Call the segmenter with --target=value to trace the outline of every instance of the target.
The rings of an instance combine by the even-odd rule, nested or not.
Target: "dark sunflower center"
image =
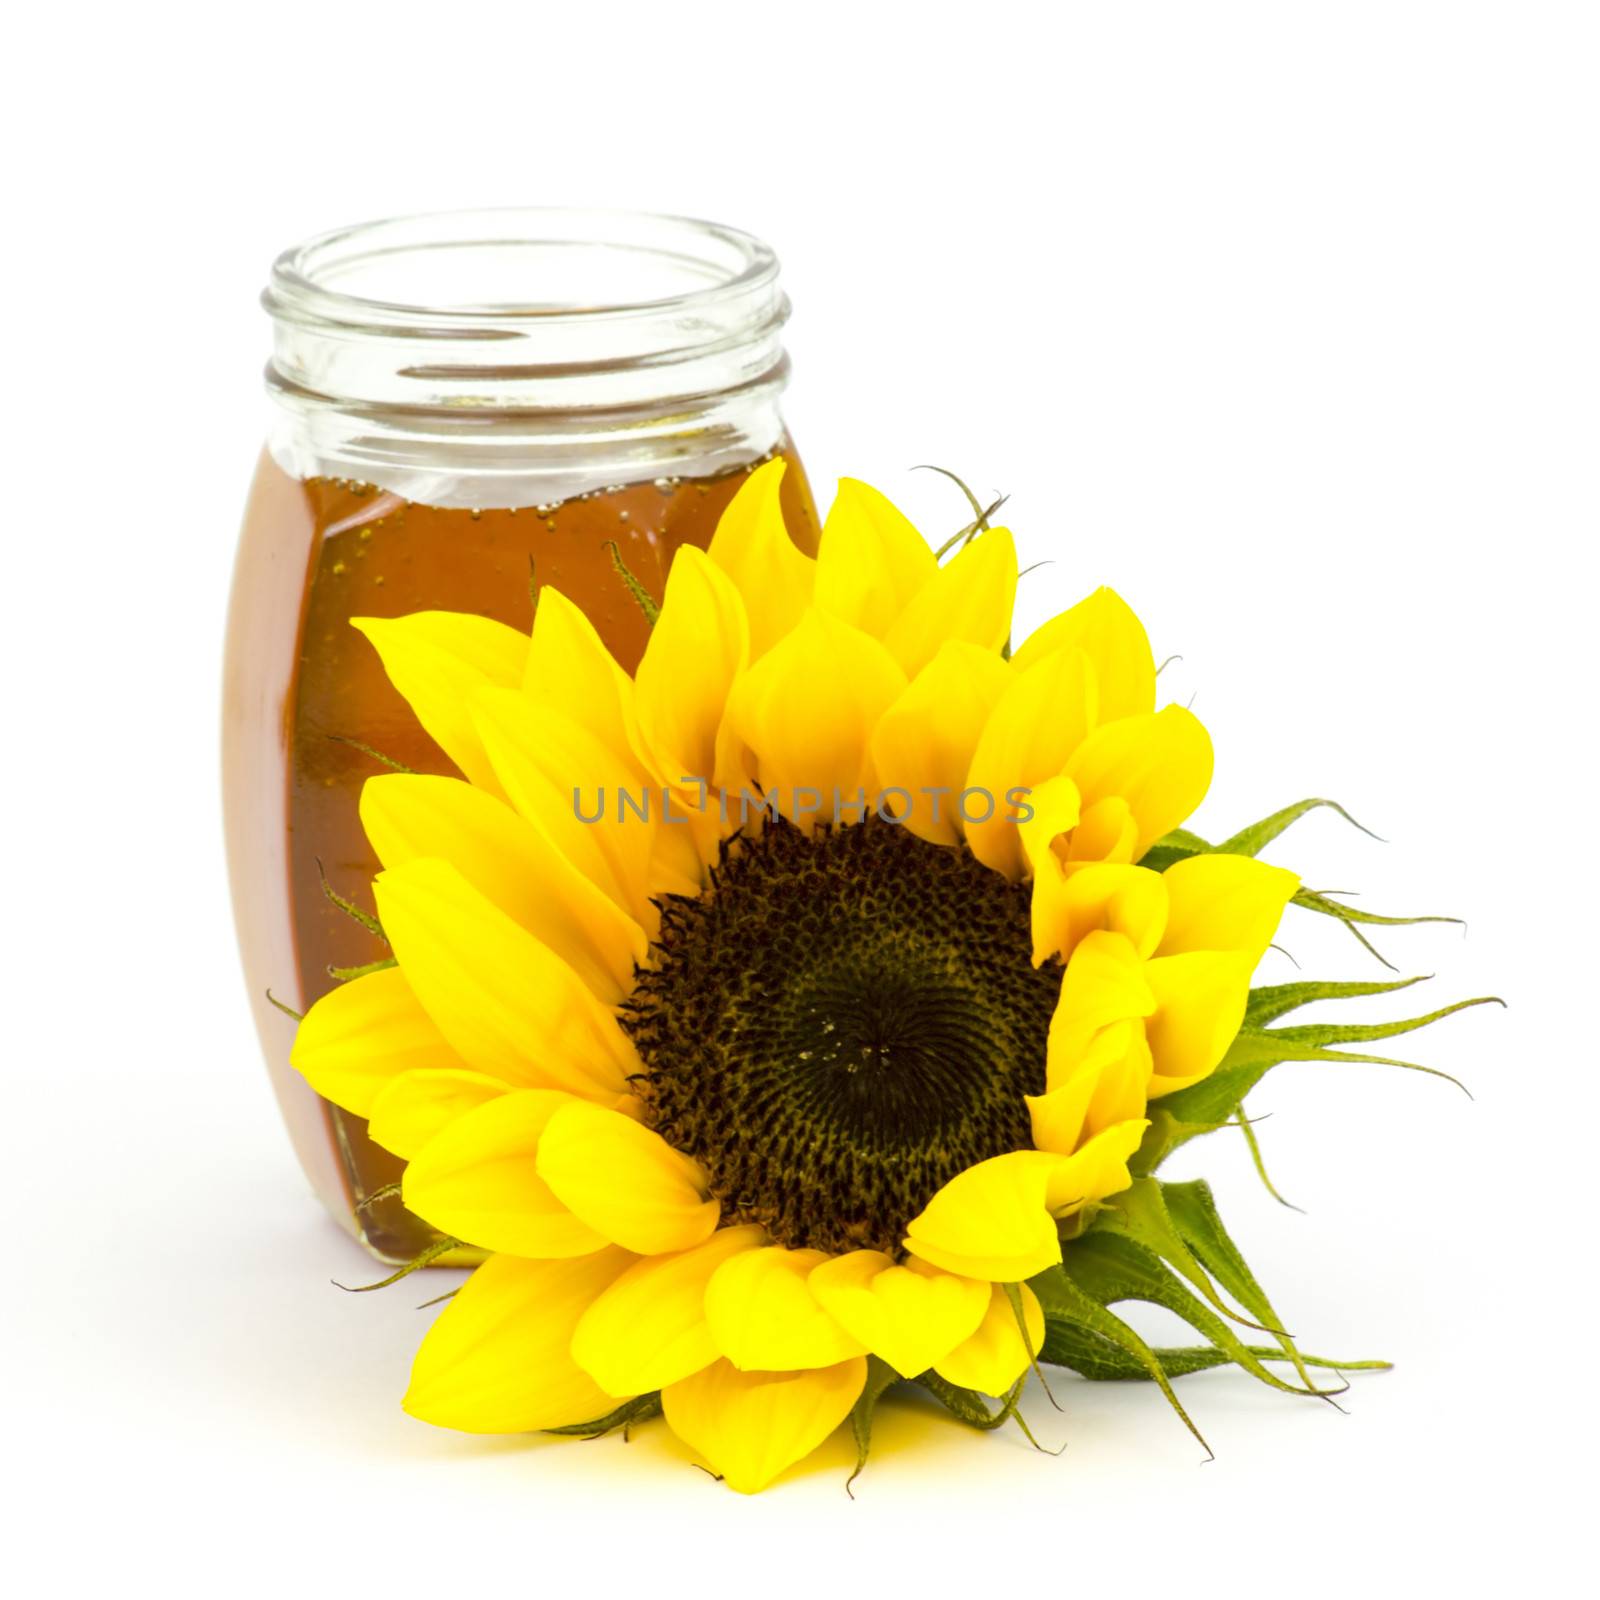
[[[1029,895],[961,850],[932,846],[898,826],[873,819],[807,837],[784,822],[730,845],[702,898],[664,901],[660,937],[623,1015],[645,1065],[647,1118],[673,1145],[703,1163],[727,1221],[759,1222],[782,1244],[840,1251],[869,1246],[897,1254],[905,1226],[949,1178],[977,1161],[1031,1144],[1025,1094],[1043,1092],[1046,1034],[1060,985],[1060,967],[1030,965]]]

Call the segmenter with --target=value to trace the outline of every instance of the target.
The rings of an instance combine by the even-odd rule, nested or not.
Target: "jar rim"
[[[278,255],[261,302],[276,322],[425,338],[432,329],[451,339],[560,328],[576,329],[627,320],[707,313],[761,289],[776,279],[780,267],[774,251],[756,236],[725,225],[677,215],[604,208],[508,207],[418,213],[341,227],[309,238]],[[579,248],[632,257],[647,278],[652,266],[660,269],[664,292],[546,300],[360,292],[337,285],[335,280],[365,277],[404,282],[407,262],[413,269],[447,253],[541,251],[557,252]]]

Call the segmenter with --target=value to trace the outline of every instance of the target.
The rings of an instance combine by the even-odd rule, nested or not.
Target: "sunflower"
[[[403,1201],[444,1237],[488,1253],[424,1338],[404,1404],[417,1418],[469,1432],[588,1431],[654,1411],[735,1490],[760,1490],[896,1379],[923,1379],[942,1396],[1014,1396],[1051,1336],[1039,1288],[1094,1224],[1148,1209],[1135,1154],[1179,1125],[1159,1105],[1210,1077],[1241,1034],[1254,970],[1300,880],[1245,853],[1217,853],[1180,828],[1208,790],[1213,752],[1204,726],[1182,706],[1157,707],[1157,671],[1144,627],[1115,592],[1101,588],[1009,648],[1018,562],[1008,530],[981,526],[944,562],[886,498],[861,482],[843,481],[811,560],[784,530],[776,461],[750,474],[706,549],[677,552],[637,672],[623,672],[581,610],[548,584],[539,592],[530,636],[478,616],[436,613],[357,621],[409,706],[461,776],[385,773],[366,782],[360,816],[382,868],[372,890],[392,961],[333,990],[302,1019],[293,1062],[319,1093],[369,1122],[373,1138],[405,1160]]]

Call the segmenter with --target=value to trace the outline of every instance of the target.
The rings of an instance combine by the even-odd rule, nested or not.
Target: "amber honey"
[[[246,974],[276,1089],[302,1162],[324,1200],[384,1258],[407,1259],[431,1236],[392,1196],[371,1199],[399,1176],[400,1162],[370,1142],[363,1121],[319,1100],[287,1065],[294,1023],[267,998],[300,1012],[338,982],[330,969],[360,966],[387,952],[327,891],[370,911],[374,859],[358,823],[358,798],[364,780],[385,768],[373,751],[414,770],[446,774],[454,770],[387,682],[375,653],[349,622],[353,616],[396,616],[423,609],[466,610],[527,630],[536,587],[553,584],[585,610],[625,670],[634,669],[649,626],[617,570],[616,557],[659,599],[674,552],[684,544],[707,545],[721,512],[758,460],[714,477],[665,478],[605,488],[556,504],[477,509],[425,505],[365,483],[329,477],[295,479],[264,454],[249,499],[231,601],[224,746],[229,854]],[[803,474],[786,444],[790,468],[782,490],[788,525],[803,548],[815,550],[816,517]]]

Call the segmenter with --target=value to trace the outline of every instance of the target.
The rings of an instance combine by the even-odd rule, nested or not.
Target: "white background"
[[[309,1593],[681,1591],[1125,1594],[1394,1593],[1424,1583],[1555,1584],[1592,1520],[1592,1358],[1593,900],[1597,309],[1595,8],[1578,4],[558,6],[280,4],[273,6],[27,8],[8,23],[4,390],[11,415],[5,495],[6,919],[4,1452],[12,1593]],[[215,794],[218,663],[232,540],[264,417],[259,286],[277,249],[324,227],[411,209],[509,203],[636,205],[733,221],[774,242],[794,301],[790,419],[822,497],[843,471],[876,480],[935,532],[963,520],[949,487],[906,468],[931,459],[1006,491],[1024,558],[1053,561],[1024,584],[1029,621],[1109,579],[1133,600],[1218,744],[1218,781],[1197,826],[1219,834],[1302,795],[1333,794],[1392,842],[1381,846],[1320,815],[1285,837],[1274,857],[1381,910],[1453,911],[1471,926],[1394,932],[1383,948],[1445,999],[1496,991],[1509,999],[1406,1042],[1475,1092],[1383,1068],[1282,1067],[1252,1101],[1278,1182],[1308,1217],[1275,1206],[1222,1135],[1194,1150],[1294,1332],[1314,1351],[1397,1361],[1333,1409],[1213,1374],[1185,1386],[1219,1459],[1209,1465],[1150,1389],[1062,1380],[1030,1413],[1059,1460],[901,1408],[882,1420],[882,1450],[847,1500],[840,1447],[749,1502],[695,1472],[659,1426],[629,1445],[459,1439],[399,1413],[420,1291],[350,1298],[328,1285],[372,1270],[307,1197],[260,1070],[231,944]],[[1302,918],[1285,940],[1312,973],[1382,976],[1352,942]]]

